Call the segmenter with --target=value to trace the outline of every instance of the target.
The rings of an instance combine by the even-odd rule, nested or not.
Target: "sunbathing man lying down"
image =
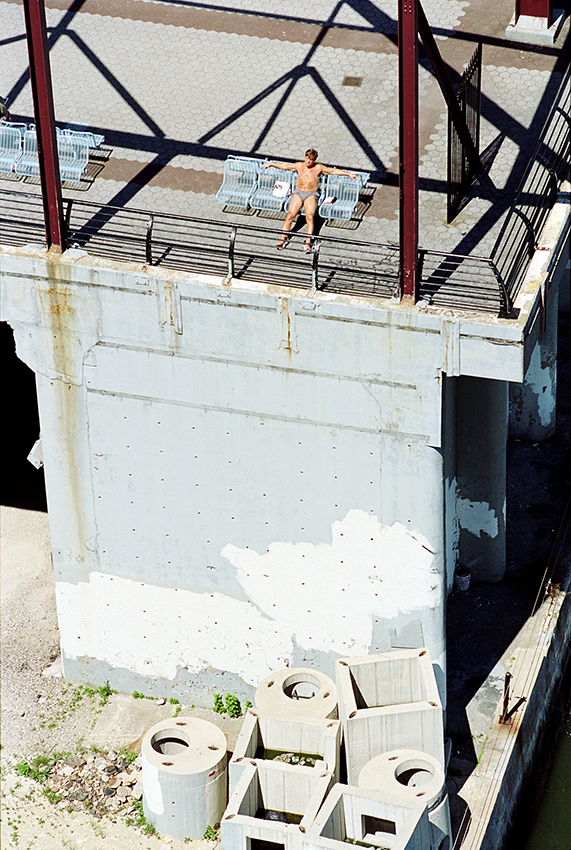
[[[297,172],[298,176],[297,186],[293,192],[289,205],[287,215],[282,228],[283,234],[275,247],[282,250],[289,240],[288,233],[298,213],[303,206],[306,218],[306,230],[307,238],[304,244],[304,251],[307,253],[311,251],[311,236],[314,231],[314,219],[317,208],[319,195],[318,188],[319,179],[322,174],[344,175],[356,180],[356,175],[343,170],[329,167],[317,162],[318,153],[315,149],[311,148],[306,151],[304,161],[291,164],[272,162],[265,163],[262,168],[275,167],[279,169]]]

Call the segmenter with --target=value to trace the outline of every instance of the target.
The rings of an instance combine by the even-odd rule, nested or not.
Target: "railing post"
[[[38,150],[41,187],[47,247],[58,247],[61,251],[65,250],[65,231],[54,108],[47,37],[44,0],[24,0],[24,11],[30,70],[30,79],[33,98]]]
[[[146,238],[146,261],[148,265],[153,265],[152,254],[152,230],[154,222],[154,216],[150,214],[149,220],[147,225]]]
[[[228,270],[227,281],[229,282],[234,275],[234,255],[235,245],[237,234],[237,226],[233,226],[230,234],[229,241],[228,264]]]
[[[508,294],[503,278],[492,259],[490,260],[490,264],[499,286],[502,303],[502,311],[506,317],[510,314],[514,304]]]
[[[512,675],[508,670],[505,675],[504,683],[503,704],[503,709],[499,719],[499,722],[503,724],[507,721],[508,716],[508,712],[510,692],[510,682]]]
[[[73,199],[69,199],[67,202],[67,206],[65,215],[64,226],[64,236],[66,244],[69,242],[69,233],[70,223],[73,201]]]
[[[313,245],[312,260],[312,286],[310,292],[310,296],[315,294],[318,289],[318,265],[319,253],[321,245],[320,239],[315,240]]]

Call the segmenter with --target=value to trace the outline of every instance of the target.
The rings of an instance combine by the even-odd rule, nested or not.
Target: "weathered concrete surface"
[[[2,251],[3,316],[13,327],[19,356],[36,372],[62,648],[66,675],[79,681],[112,682],[124,691],[145,685],[210,703],[212,690],[222,685],[246,698],[270,670],[291,666],[315,667],[332,676],[334,659],[414,646],[428,646],[444,703],[445,653],[444,602],[458,557],[457,447],[454,378],[490,379],[499,386],[521,381],[542,314],[537,305],[545,276],[527,282],[514,320],[421,307],[411,308],[376,299],[304,293],[242,280],[224,286],[220,279],[93,259],[73,249],[62,256],[7,248]],[[477,502],[501,515],[506,490],[498,472],[504,461],[502,452],[490,462]],[[504,568],[496,553],[492,563],[483,555],[479,578],[492,578]],[[485,532],[502,549],[501,523]]]
[[[301,844],[302,850],[315,850],[320,847],[329,850],[341,850],[347,842],[362,842],[365,838],[363,826],[377,827],[374,844],[383,840],[396,850],[437,850],[437,844],[433,842],[432,828],[428,821],[426,808],[416,800],[404,799],[388,794],[380,799],[378,793],[351,786],[335,785],[327,798],[318,815]],[[391,825],[391,835],[381,836],[379,828],[384,821],[385,828]]]

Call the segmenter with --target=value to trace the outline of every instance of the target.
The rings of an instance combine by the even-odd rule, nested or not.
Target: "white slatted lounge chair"
[[[249,200],[257,187],[259,171],[263,160],[241,157],[231,156],[227,157],[224,166],[223,182],[216,195],[216,199],[219,204],[226,206],[247,209],[249,204]]]
[[[269,211],[279,211],[287,208],[291,197],[291,193],[296,184],[297,178],[297,173],[276,168],[272,166],[266,169],[260,168],[257,187],[250,200],[250,204],[253,209]]]
[[[346,176],[329,174],[327,178],[325,197],[319,206],[319,213],[321,217],[329,221],[343,221],[350,220],[357,205],[361,184],[359,178],[353,179]]]
[[[36,130],[29,130],[24,133],[23,144],[23,151],[21,156],[16,163],[14,167],[15,172],[23,176],[39,176],[40,172],[39,165]]]
[[[62,133],[74,140],[82,140],[86,142],[89,148],[99,148],[104,141],[104,135],[96,134],[86,131],[77,131],[69,129],[64,129]]]
[[[11,173],[15,165],[21,156],[23,151],[22,142],[22,134],[20,125],[12,125],[7,122],[0,122],[0,172],[5,173]]]
[[[80,182],[81,176],[86,170],[89,158],[89,147],[86,140],[79,138],[73,138],[65,134],[58,134],[57,140],[58,148],[58,154],[61,179],[70,182]]]

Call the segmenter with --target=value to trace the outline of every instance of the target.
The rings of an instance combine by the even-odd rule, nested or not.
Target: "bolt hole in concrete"
[[[185,751],[189,744],[188,736],[182,731],[177,730],[175,735],[173,730],[162,730],[153,735],[151,742],[152,748],[157,752],[163,755],[176,755]]]
[[[320,684],[318,679],[308,674],[293,675],[285,679],[282,686],[284,694],[291,699],[310,699],[315,697],[320,691]]]

